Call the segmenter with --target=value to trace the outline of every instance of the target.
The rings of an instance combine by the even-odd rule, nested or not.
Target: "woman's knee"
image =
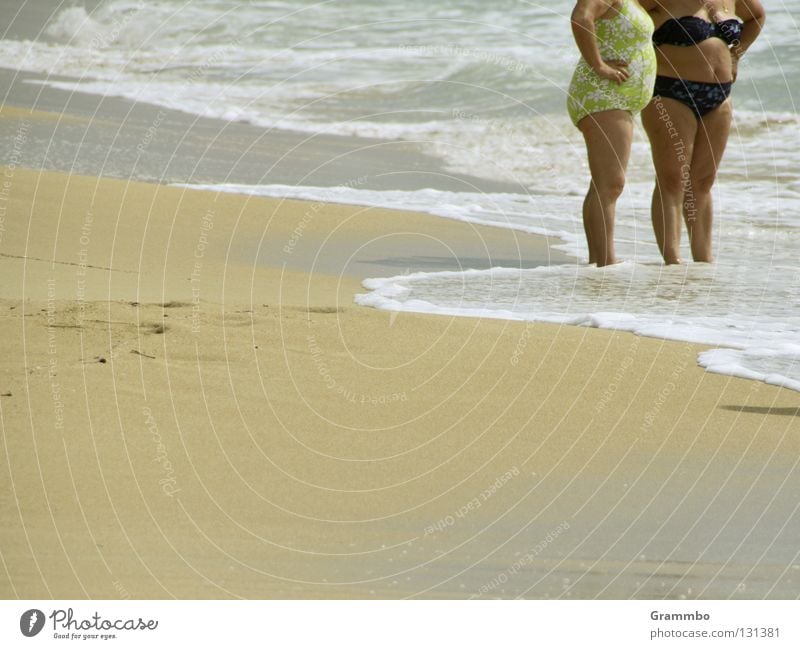
[[[688,168],[681,169],[675,168],[661,169],[657,171],[656,177],[658,190],[662,193],[669,195],[681,195],[684,191],[686,186],[689,181],[689,177]]]
[[[697,173],[693,172],[690,176],[690,185],[693,191],[700,194],[706,194],[710,193],[716,179],[716,170],[706,171],[707,172]]]
[[[625,177],[623,173],[619,175],[612,175],[601,178],[592,178],[592,188],[603,202],[612,202],[617,200],[623,192],[625,185]]]

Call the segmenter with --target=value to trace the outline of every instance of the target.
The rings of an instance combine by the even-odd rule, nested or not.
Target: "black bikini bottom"
[[[660,75],[655,78],[654,96],[659,96],[674,99],[684,104],[693,111],[697,119],[699,119],[722,104],[731,94],[732,82],[722,83],[700,82],[679,79]]]

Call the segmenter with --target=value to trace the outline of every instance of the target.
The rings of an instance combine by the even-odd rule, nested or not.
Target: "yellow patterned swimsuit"
[[[635,0],[623,0],[617,14],[611,18],[595,21],[596,35],[600,53],[604,61],[621,60],[628,62],[629,79],[620,84],[615,81],[600,78],[582,58],[573,75],[569,90],[567,105],[569,114],[574,124],[590,114],[615,109],[626,110],[634,114],[640,112],[652,98],[656,72],[656,58],[652,40],[654,25],[652,20]]]

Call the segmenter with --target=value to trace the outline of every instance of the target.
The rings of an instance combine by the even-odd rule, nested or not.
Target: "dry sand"
[[[800,584],[798,493],[800,446],[797,393],[704,372],[695,365],[699,347],[582,328],[382,312],[353,305],[361,277],[404,271],[411,255],[450,261],[487,255],[510,261],[548,255],[539,239],[415,214],[342,206],[236,197],[147,184],[5,168],[0,210],[0,420],[3,437],[0,462],[2,510],[0,596],[28,598],[413,597],[796,597]]]

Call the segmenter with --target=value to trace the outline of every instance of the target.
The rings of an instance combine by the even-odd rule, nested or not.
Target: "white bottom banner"
[[[0,647],[91,646],[170,648],[192,646],[266,647],[422,648],[541,647],[543,642],[563,646],[632,647],[800,647],[800,601],[782,601],[428,601],[125,601],[0,601]]]

